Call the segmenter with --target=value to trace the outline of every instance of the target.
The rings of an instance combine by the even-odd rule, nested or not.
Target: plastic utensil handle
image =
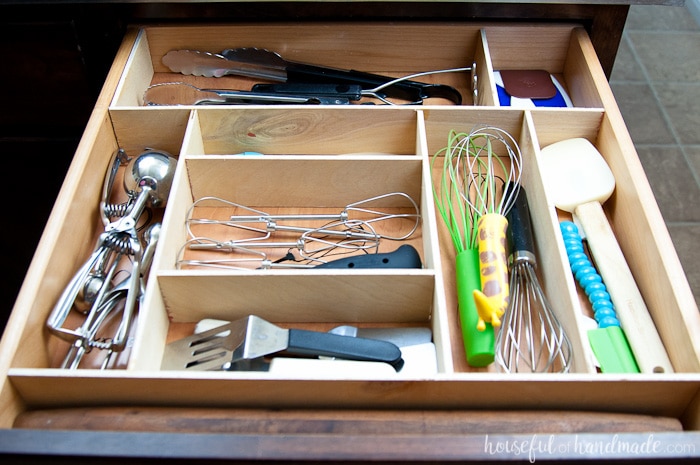
[[[526,193],[524,188],[520,187],[513,206],[506,215],[508,223],[508,236],[509,248],[511,255],[511,260],[517,255],[524,252],[531,254],[530,260],[534,265],[534,241],[529,206]],[[513,187],[510,183],[507,189],[512,189]]]
[[[561,221],[560,227],[572,273],[579,284],[586,294],[594,312],[594,318],[600,327],[587,332],[590,345],[603,373],[639,373],[639,369],[631,349],[618,320],[609,294],[606,287],[597,271],[592,265],[584,250],[583,241],[575,224],[569,221]]]
[[[352,70],[340,69],[285,60],[279,54],[264,49],[239,48],[223,50],[220,55],[210,55],[214,57],[221,57],[230,63],[207,63],[210,68],[226,68],[206,70],[210,73],[214,72],[218,76],[226,74],[237,74],[255,77],[263,77],[269,80],[293,84],[298,83],[318,83],[360,85],[365,90],[371,90],[395,80],[396,78]],[[381,95],[407,100],[412,103],[421,103],[424,98],[434,97],[447,99],[459,106],[462,102],[462,97],[459,91],[451,86],[439,84],[429,84],[406,79],[392,84],[381,90]],[[188,62],[195,58],[200,62],[205,59],[201,56],[178,57],[186,51],[177,51],[166,54],[172,56],[169,61],[175,61],[178,68],[190,71],[192,67]],[[173,69],[166,61],[164,56],[164,63]]]
[[[607,287],[618,316],[638,365],[642,373],[673,373],[673,368],[660,337],[612,229],[599,202],[589,202],[577,206],[574,212],[579,219],[600,274]]]
[[[561,221],[560,227],[572,273],[587,296],[593,311],[595,320],[601,328],[613,326],[621,326],[606,286],[595,268],[591,263],[584,250],[583,241],[578,231],[578,227],[573,222],[567,221]]]
[[[639,373],[640,371],[638,367],[622,328],[618,326],[608,326],[610,327],[592,329],[587,332],[591,348],[598,362],[603,373]]]
[[[490,213],[480,217],[477,223],[480,273],[481,279],[481,291],[475,291],[474,296],[479,314],[484,322],[493,324],[495,326],[500,326],[500,318],[506,310],[509,298],[509,290],[508,267],[505,248],[507,227],[508,223],[506,217],[497,213]],[[479,326],[483,329],[482,321],[480,319]]]
[[[493,326],[488,322],[482,332],[477,329],[479,317],[473,295],[474,290],[480,289],[479,256],[479,249],[473,248],[457,253],[455,266],[456,278],[456,287],[460,322],[467,363],[474,367],[484,367],[489,365],[495,360],[495,339]]]
[[[289,329],[287,352],[292,354],[336,357],[349,360],[384,362],[390,364],[396,371],[400,371],[404,364],[401,351],[395,344],[386,341],[349,336],[345,336],[329,333],[295,329]]]
[[[395,78],[352,70],[337,69],[300,63],[287,62],[287,83],[317,83],[350,84],[361,85],[363,89],[368,90],[373,89],[394,80]],[[461,93],[451,86],[439,84],[430,84],[409,80],[401,80],[382,89],[381,93],[387,96],[402,99],[414,103],[421,103],[423,99],[432,97],[448,99],[458,106],[462,103]]]
[[[415,248],[407,244],[400,247],[395,251],[387,253],[368,254],[353,256],[336,260],[315,266],[315,268],[346,269],[354,269],[352,268],[367,269],[379,268],[386,269],[399,268],[403,269],[410,268],[422,268],[421,258]]]

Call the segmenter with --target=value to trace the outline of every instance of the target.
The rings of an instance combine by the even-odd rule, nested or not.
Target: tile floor
[[[694,5],[680,7],[635,5],[630,9],[619,50],[610,80],[610,84],[637,150],[697,302],[700,307],[700,204],[700,26],[692,14]]]

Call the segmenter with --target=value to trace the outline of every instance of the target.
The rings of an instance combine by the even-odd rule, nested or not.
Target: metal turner
[[[390,364],[396,371],[400,371],[404,363],[400,349],[393,342],[297,329],[287,329],[279,327],[257,316],[252,315],[195,335],[184,338],[166,345],[161,370],[189,370],[206,371],[217,370],[234,371],[243,370],[266,371],[269,367],[266,357],[284,352],[289,355],[334,357],[348,360],[382,362]]]

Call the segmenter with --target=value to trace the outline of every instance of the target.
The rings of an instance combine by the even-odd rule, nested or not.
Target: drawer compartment
[[[277,408],[298,407],[456,409],[567,409],[664,415],[682,420],[687,430],[699,428],[700,316],[631,141],[584,30],[571,25],[520,26],[471,24],[424,24],[268,25],[147,27],[131,32],[118,56],[70,170],[3,338],[2,427],[9,428],[19,413],[41,407],[137,404],[146,405]],[[452,131],[465,132],[486,124],[511,134],[523,157],[521,185],[527,190],[533,225],[538,271],[545,292],[570,339],[573,355],[570,373],[504,374],[493,365],[478,368],[467,364],[455,289],[455,250],[435,203],[433,184],[440,179],[439,159]],[[100,370],[98,361],[75,370],[58,368],[68,345],[46,332],[46,321],[67,283],[90,254],[103,228],[98,213],[104,175],[117,148],[134,157],[148,147],[172,153],[177,165],[166,207],[154,217],[162,221],[162,231],[127,350],[120,354],[113,370]],[[558,223],[572,216],[555,208],[538,161],[543,147],[570,138],[586,138],[599,150],[616,179],[616,190],[603,206],[674,368],[671,374],[600,374],[590,353],[586,325],[592,309],[571,273]],[[396,77],[421,71],[464,67],[476,62],[478,89],[474,100],[468,71],[435,74],[415,79],[452,85],[463,95],[463,105],[426,101],[424,105],[190,105],[144,106],[143,95],[149,86],[178,79],[203,88],[212,85],[212,78],[174,75],[159,61],[172,48],[220,51],[233,45],[278,50],[285,59],[364,71]],[[234,321],[252,313],[282,327],[327,331],[340,325],[388,328],[418,327],[431,330],[434,366],[397,374],[289,373],[161,370],[166,344],[191,334],[201,319]],[[324,226],[345,210],[360,216],[363,239],[343,249],[333,240],[333,258],[362,257],[364,244],[380,237],[376,251],[390,253],[409,244],[420,256],[420,268],[347,269],[280,267],[298,264],[331,236],[306,216],[294,219],[307,233],[277,236],[268,216],[324,215]],[[575,107],[522,109],[498,107],[491,71],[528,67],[547,70],[563,82]],[[227,76],[214,82],[231,89],[252,85],[251,79]],[[240,229],[241,216],[266,217],[261,226]],[[368,223],[377,213],[386,219]]]
[[[429,321],[432,302],[434,273],[428,256],[423,270],[382,270],[377,273],[358,269],[341,278],[319,269],[293,273],[286,266],[316,266],[363,251],[392,252],[403,244],[409,244],[419,251],[431,248],[431,240],[422,227],[418,206],[431,200],[422,196],[422,162],[417,156],[410,160],[403,158],[347,160],[322,158],[260,157],[193,157],[185,157],[179,188],[189,180],[192,201],[182,205],[172,205],[164,229],[163,242],[181,244],[166,256],[161,256],[164,266],[158,266],[158,280],[173,321],[198,321],[186,313],[195,306],[209,317],[240,317],[251,312],[280,321],[343,321],[348,322]],[[304,221],[250,221],[239,223],[250,216],[339,215],[348,210],[349,220]],[[359,208],[371,208],[378,215],[364,215],[351,208],[356,202]],[[207,294],[219,309],[207,308],[207,299],[198,289]],[[295,261],[283,260],[290,250],[294,251]],[[208,279],[213,282],[204,287],[196,283]],[[215,276],[202,276],[207,270],[215,270]],[[273,264],[271,269],[261,270],[269,260]],[[346,221],[355,222],[357,227],[348,227]],[[232,270],[226,278],[222,270]],[[184,283],[195,279],[191,287]],[[396,175],[387,179],[385,172]]]
[[[163,56],[174,50],[189,50],[217,54],[227,49],[254,48],[276,53],[289,62],[325,66],[333,69],[356,70],[395,79],[412,76],[415,81],[452,87],[461,95],[461,105],[498,105],[493,72],[503,70],[543,70],[556,77],[574,107],[601,108],[608,95],[603,74],[590,41],[584,30],[570,25],[550,25],[545,33],[541,26],[522,25],[505,28],[486,24],[447,24],[443,23],[412,25],[400,24],[340,23],[332,25],[255,25],[191,27],[182,29],[176,41],[164,28],[145,28],[139,38],[111,105],[112,110],[155,105],[161,108],[169,105],[190,106],[199,101],[205,105],[208,98],[221,99],[200,90],[227,90],[248,91],[262,79],[229,74],[216,78],[173,72],[163,63]],[[425,105],[451,105],[456,102],[436,97],[422,100]],[[364,97],[352,104],[382,104],[377,98]],[[391,100],[399,105],[407,100]]]

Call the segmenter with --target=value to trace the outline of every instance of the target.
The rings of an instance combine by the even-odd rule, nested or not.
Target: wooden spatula
[[[615,307],[621,324],[642,373],[672,373],[673,368],[659,335],[612,229],[601,205],[611,196],[615,188],[614,176],[600,153],[591,142],[583,138],[573,138],[554,143],[542,149],[538,158],[546,190],[557,208],[576,215],[587,237],[592,254]]]

